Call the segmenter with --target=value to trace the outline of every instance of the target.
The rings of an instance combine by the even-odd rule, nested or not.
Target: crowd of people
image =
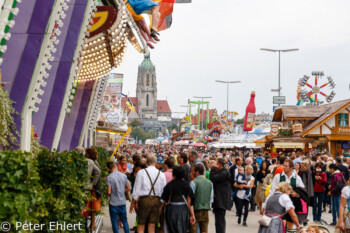
[[[107,165],[110,175],[106,178],[107,192],[110,197],[109,208],[113,231],[117,233],[119,228],[123,227],[125,232],[129,232],[126,207],[127,193],[131,193],[130,213],[136,212],[137,216],[135,226],[130,229],[140,233],[167,232],[171,233],[192,232],[208,232],[209,210],[213,211],[215,218],[215,228],[217,233],[226,233],[225,213],[235,207],[237,223],[246,226],[249,212],[259,210],[260,214],[269,220],[267,224],[262,221],[258,231],[263,233],[268,232],[280,233],[289,231],[314,232],[317,226],[306,227],[308,223],[308,210],[312,208],[313,222],[321,221],[322,213],[328,211],[332,214],[333,219],[330,225],[338,225],[341,229],[345,229],[344,210],[348,203],[350,192],[347,182],[349,177],[350,159],[339,156],[335,159],[326,153],[308,155],[301,152],[279,153],[276,158],[271,158],[269,154],[251,150],[215,150],[179,147],[175,146],[123,146],[115,157],[115,161],[110,161]],[[91,177],[90,183],[94,186],[99,180],[96,164],[89,162],[89,170]],[[87,150],[87,157],[91,160],[91,153]]]

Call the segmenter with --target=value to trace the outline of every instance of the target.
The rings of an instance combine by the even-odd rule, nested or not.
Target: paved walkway
[[[249,212],[247,224],[248,224],[248,227],[245,227],[237,223],[237,219],[238,219],[235,215],[235,208],[233,208],[232,211],[226,211],[226,232],[229,233],[233,232],[236,233],[257,233],[259,226],[258,221],[260,217],[258,211],[253,212]],[[101,233],[113,233],[112,229],[109,215],[108,211],[108,207],[103,211],[105,212],[104,217],[104,223],[102,228]],[[209,233],[215,233],[215,220],[214,215],[211,210],[209,216],[210,220],[209,225]],[[128,214],[128,218],[129,226],[132,227],[134,226],[136,215],[134,214]],[[331,223],[332,219],[331,214],[322,212],[322,219],[326,221],[327,223]],[[310,207],[309,215],[308,219],[312,221],[312,208]],[[331,233],[334,233],[335,228],[331,226],[329,228]],[[124,233],[124,229],[120,229],[119,233],[120,232]],[[127,210],[129,207],[129,202],[127,205]],[[327,211],[328,213],[328,208]]]

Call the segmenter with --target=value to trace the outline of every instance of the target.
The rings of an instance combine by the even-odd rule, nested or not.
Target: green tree
[[[175,130],[173,129],[178,130],[178,126],[175,124],[173,124],[167,127],[170,134],[171,134],[172,130]]]
[[[136,127],[134,128],[133,128],[130,134],[131,137],[138,140],[142,140],[144,142],[148,139],[154,138],[155,136],[155,135],[154,131],[149,131],[146,133],[143,129]]]
[[[136,139],[141,139],[142,141],[142,139],[145,135],[145,133],[143,129],[137,127],[133,127],[132,132],[131,130],[130,136],[135,139],[138,138]]]
[[[133,120],[130,124],[129,122],[129,126],[133,127],[131,128],[137,127],[141,125],[143,125],[143,123],[137,120]]]
[[[238,119],[234,122],[237,124],[244,124],[244,118],[240,118],[242,119]]]

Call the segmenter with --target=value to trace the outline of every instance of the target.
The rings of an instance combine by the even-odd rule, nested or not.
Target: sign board
[[[271,130],[270,131],[270,135],[272,135],[274,137],[278,136],[279,132],[279,129],[280,125],[278,124],[271,124],[270,126]]]
[[[286,103],[285,96],[273,96],[273,104],[285,104]]]
[[[103,100],[101,104],[101,108],[100,109],[98,122],[103,123],[102,127],[106,122],[106,124],[110,123],[112,127],[116,126],[122,119],[121,98],[120,94],[122,93],[123,79],[123,74],[111,74],[108,80],[106,91],[105,91]],[[106,125],[106,127],[110,127],[108,126]]]
[[[303,129],[302,124],[296,124],[292,125],[292,131],[293,133],[298,132],[303,132]]]
[[[338,127],[332,130],[332,134],[342,134],[342,135],[346,134],[350,134],[350,127]]]

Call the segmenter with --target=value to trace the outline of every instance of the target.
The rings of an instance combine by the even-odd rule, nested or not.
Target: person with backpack
[[[337,221],[337,218],[339,218],[339,211],[340,201],[341,191],[345,185],[346,183],[345,179],[343,174],[335,164],[330,164],[329,169],[332,174],[331,179],[331,183],[329,187],[331,198],[331,205],[333,221],[332,220],[331,226],[335,226]]]

